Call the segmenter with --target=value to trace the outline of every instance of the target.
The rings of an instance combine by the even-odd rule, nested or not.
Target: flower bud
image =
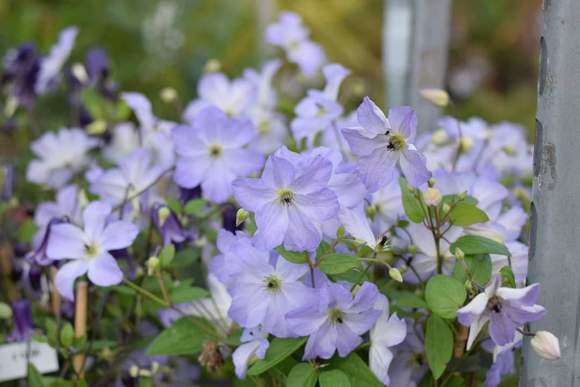
[[[444,107],[448,105],[450,101],[449,94],[445,90],[433,88],[428,88],[420,90],[421,96],[433,104],[440,107]]]
[[[132,365],[129,369],[129,375],[133,378],[137,378],[139,375],[139,369],[137,365]]]
[[[434,177],[430,177],[432,178],[429,178],[428,183],[428,187],[432,188],[433,187],[434,187],[436,183],[436,179]]]
[[[449,137],[446,131],[442,129],[438,129],[432,134],[431,141],[434,145],[442,145],[448,142],[449,141]]]
[[[559,342],[558,338],[550,332],[546,331],[538,331],[535,335],[531,340],[531,344],[536,353],[541,357],[548,360],[558,360],[561,356]]]
[[[457,195],[459,201],[460,200],[465,200],[465,199],[467,195],[468,194],[464,191],[465,192],[462,192]]]
[[[89,78],[86,70],[83,64],[79,63],[74,63],[71,69],[72,73],[77,80],[82,84],[84,84],[88,83]]]
[[[220,71],[221,67],[221,64],[219,60],[215,59],[211,59],[205,64],[204,69],[204,71],[207,72],[216,72]]]
[[[161,206],[158,210],[159,227],[163,227],[164,224],[171,214],[171,210],[166,206]]]
[[[442,194],[441,193],[438,189],[430,187],[423,194],[423,198],[426,204],[430,206],[438,206],[441,202],[442,198]]]
[[[460,150],[463,153],[469,152],[473,147],[474,146],[474,142],[472,138],[470,137],[462,137],[459,144]]]
[[[403,279],[401,273],[397,268],[391,267],[388,272],[389,276],[394,280],[401,283],[403,282]]]
[[[160,265],[160,261],[158,257],[156,256],[152,256],[147,260],[146,264],[147,268],[147,272],[150,277],[152,275],[159,269]]]
[[[455,257],[459,260],[463,260],[465,257],[465,255],[463,251],[458,247],[455,250]]]
[[[249,217],[250,213],[242,208],[239,208],[236,214],[236,227],[238,227]]]
[[[172,103],[176,100],[178,96],[177,92],[174,88],[168,87],[164,87],[160,92],[160,96],[161,100],[165,103]]]
[[[105,120],[101,119],[97,119],[89,124],[86,128],[88,134],[93,135],[100,135],[104,133],[106,131],[107,127],[107,123]]]
[[[448,205],[450,204],[444,203],[442,207],[442,210],[444,214],[448,213],[450,210],[450,206]]]

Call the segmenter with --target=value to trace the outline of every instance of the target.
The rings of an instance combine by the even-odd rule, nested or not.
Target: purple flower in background
[[[289,61],[298,65],[305,76],[312,79],[316,74],[321,66],[326,62],[326,56],[323,49],[317,44],[312,42],[309,38],[309,30],[303,25],[301,17],[295,13],[286,11],[281,13],[278,21],[272,24],[266,29],[265,36],[266,41],[272,45],[280,47],[284,49]]]
[[[55,88],[60,79],[62,67],[70,55],[74,45],[78,31],[78,27],[68,27],[60,33],[58,41],[51,49],[50,53],[43,57],[40,62],[40,68],[35,86],[35,90],[38,95],[43,95]]]
[[[34,104],[36,97],[35,86],[40,66],[40,56],[35,46],[29,43],[26,43],[16,48],[9,50],[3,59],[4,66],[1,80],[1,84],[6,87],[11,96],[17,100],[19,104],[30,108]]]
[[[497,387],[501,382],[502,376],[506,375],[513,374],[515,370],[514,363],[514,351],[522,345],[522,335],[517,331],[514,341],[502,346],[495,346],[491,340],[487,340],[482,343],[482,346],[485,350],[493,353],[493,363],[487,372],[484,387]]]
[[[252,329],[245,329],[240,339],[241,343],[232,354],[236,374],[239,379],[244,379],[246,374],[247,369],[251,361],[255,359],[263,359],[269,346],[268,337],[268,333],[260,328],[254,328]]]
[[[243,262],[239,257],[239,251],[248,249],[253,252],[253,242],[248,235],[240,231],[233,233],[222,228],[219,232],[216,244],[220,254],[217,255],[210,261],[209,266],[211,273],[215,275],[220,281],[229,288],[235,286],[237,279],[241,274],[243,267]]]
[[[184,241],[188,238],[188,234],[181,224],[177,216],[167,205],[161,204],[152,205],[151,212],[152,219],[158,230],[163,240],[163,244],[166,245],[170,243],[180,243]]]
[[[336,119],[339,118],[343,111],[342,107],[337,101],[338,93],[340,85],[344,78],[351,72],[342,65],[333,63],[324,66],[323,71],[327,83],[326,87],[323,91],[317,90],[309,90],[307,95],[295,108],[296,118],[292,121],[291,126],[292,131],[297,141],[307,138],[309,146],[313,144],[315,136],[320,132],[337,129],[332,127]]]
[[[274,154],[268,160],[260,179],[238,179],[234,184],[235,197],[244,209],[255,212],[256,216],[257,231],[254,237],[257,244],[269,248],[275,247],[283,243],[287,249],[299,251],[316,249],[322,238],[321,224],[335,216],[339,208],[337,197],[328,187],[333,167],[331,162],[321,156],[313,158],[309,164],[298,168],[290,161]]]
[[[540,305],[536,304],[540,290],[540,284],[535,284],[519,289],[500,287],[500,277],[495,277],[485,291],[476,296],[472,301],[457,312],[457,319],[462,325],[470,327],[467,349],[468,351],[486,322],[490,320],[489,333],[495,345],[505,345],[514,341],[516,329],[527,323],[541,319],[545,314],[545,308]]]
[[[252,83],[246,79],[240,78],[230,81],[224,74],[216,72],[211,72],[203,75],[199,81],[198,86],[198,94],[199,98],[190,103],[186,108],[183,114],[184,120],[190,124],[194,124],[198,117],[196,117],[200,111],[210,106],[218,108],[231,117],[238,117],[246,114],[256,99],[256,89]]]
[[[180,125],[173,130],[173,141],[178,157],[175,174],[175,180],[178,185],[187,188],[191,188],[201,185],[203,196],[208,199],[217,203],[224,203],[232,194],[232,184],[236,178],[247,176],[259,170],[263,164],[263,158],[260,153],[243,148],[256,136],[255,129],[250,121],[245,119],[231,119],[220,110],[214,107],[208,107],[198,113],[190,126]]]
[[[10,338],[12,342],[13,341],[19,342],[20,341],[27,341],[31,338],[32,334],[33,327],[32,314],[31,306],[29,301],[24,299],[20,300],[16,301],[12,304],[12,312],[15,328]]]
[[[361,286],[354,297],[344,285],[328,282],[319,289],[319,296],[311,305],[295,309],[286,315],[292,332],[300,336],[309,336],[303,358],[308,359],[321,358],[330,359],[337,350],[340,357],[345,357],[362,343],[361,336],[371,329],[381,314],[381,310],[375,309],[375,305],[379,297],[378,289],[373,283],[366,282]]]
[[[73,288],[75,279],[87,273],[90,281],[98,286],[108,286],[120,283],[123,277],[122,273],[110,251],[126,248],[131,245],[139,231],[135,225],[124,221],[110,221],[110,216],[112,209],[110,205],[104,202],[97,201],[89,204],[83,211],[84,228],[68,223],[55,225],[52,230],[47,253],[48,257],[55,260],[61,260],[68,259],[72,260],[61,267],[57,273],[55,283],[60,293],[67,299],[74,299]]]
[[[97,146],[98,140],[90,137],[82,130],[77,128],[69,129],[64,128],[57,132],[47,132],[40,138],[31,144],[31,148],[33,152],[38,158],[31,161],[27,170],[27,179],[32,182],[38,184],[45,184],[53,188],[59,188],[66,184],[73,176],[87,166],[90,163],[89,150]]]
[[[392,180],[395,167],[398,162],[403,174],[412,185],[419,186],[423,184],[431,177],[431,173],[427,170],[425,157],[419,152],[413,144],[415,136],[417,121],[415,111],[409,107],[402,107],[390,108],[388,120],[370,98],[366,97],[357,110],[358,120],[361,127],[343,129],[342,132],[354,155],[359,156],[358,165],[359,172],[369,191],[374,192],[388,184]]]
[[[393,352],[390,348],[399,344],[405,339],[407,332],[407,326],[404,320],[399,318],[397,314],[389,315],[389,304],[387,298],[380,294],[375,308],[381,311],[381,315],[377,320],[370,332],[370,340],[371,344],[369,352],[369,367],[377,377],[381,381],[386,385],[390,385],[389,368],[394,356]]]
[[[242,268],[233,285],[229,290],[232,297],[232,303],[227,315],[241,326],[247,328],[251,328],[261,325],[265,331],[279,337],[288,337],[292,335],[285,317],[288,312],[294,308],[301,305],[314,295],[311,288],[307,287],[301,280],[308,271],[308,266],[293,264],[278,256],[271,259],[269,252],[257,249],[253,247],[240,245],[237,250],[238,259],[242,260]]]

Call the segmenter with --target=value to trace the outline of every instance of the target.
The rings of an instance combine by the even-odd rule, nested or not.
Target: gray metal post
[[[419,93],[422,88],[444,88],[445,74],[446,73],[451,10],[451,0],[385,0],[385,11],[383,35],[383,60],[387,105],[398,105],[407,104],[413,106],[417,110],[419,118],[419,131],[423,132],[434,129],[440,110],[421,97]]]
[[[275,20],[277,9],[277,0],[256,0],[255,11],[256,11],[257,31],[257,43],[259,56],[261,60],[265,60],[273,52],[272,47],[267,44],[264,38],[264,33],[267,26]]]
[[[554,363],[540,359],[527,344],[524,350],[524,374],[522,380],[523,386],[580,386],[580,183],[580,60],[580,0],[544,0],[540,46],[540,68],[536,138],[534,161],[534,178],[529,280],[542,283],[541,303],[546,306],[548,313],[544,320],[532,325],[533,330],[543,329],[551,331],[560,338],[562,358]]]

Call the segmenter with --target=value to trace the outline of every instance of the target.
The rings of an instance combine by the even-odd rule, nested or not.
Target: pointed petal
[[[75,300],[74,299],[74,283],[76,279],[86,273],[88,269],[88,266],[84,260],[75,260],[66,264],[59,269],[55,277],[55,285],[62,296],[71,301]]]

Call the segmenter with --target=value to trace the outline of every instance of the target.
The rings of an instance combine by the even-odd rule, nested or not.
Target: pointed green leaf
[[[258,375],[270,369],[298,350],[306,341],[305,337],[301,338],[277,338],[273,339],[266,353],[265,358],[257,361],[248,371],[248,375]]]
[[[450,319],[455,319],[457,310],[463,305],[467,295],[465,289],[464,284],[451,277],[443,275],[436,275],[429,280],[426,286],[425,293],[425,298],[429,307],[434,313],[443,318]]]
[[[204,329],[200,327],[201,322],[195,323],[190,317],[182,317],[174,322],[171,326],[160,333],[149,346],[147,350],[147,355],[153,356],[164,355],[183,355],[199,353],[202,349],[204,342],[208,339],[209,335]]]
[[[343,372],[337,369],[333,370],[325,371],[320,374],[319,381],[320,387],[351,387],[351,384],[347,375]]]
[[[315,387],[318,377],[316,370],[308,363],[297,363],[291,370],[288,375],[286,383],[286,387]]]
[[[456,205],[451,211],[449,215],[451,223],[458,226],[468,226],[473,224],[482,223],[489,221],[489,218],[487,214],[476,206],[472,204],[461,202]]]
[[[403,207],[407,216],[412,222],[417,223],[421,223],[424,217],[424,213],[420,203],[411,190],[412,189],[404,178],[399,178],[400,187],[401,187]]]
[[[343,273],[356,268],[361,269],[361,264],[359,258],[351,255],[339,253],[333,253],[331,254],[325,255],[320,258],[320,265],[319,263],[320,270],[327,274],[334,275]]]
[[[435,379],[437,379],[441,376],[452,356],[453,344],[453,334],[447,323],[439,317],[435,315],[431,315],[427,320],[426,324],[425,341],[425,346],[427,361]]]
[[[509,256],[510,253],[506,246],[493,240],[477,235],[465,235],[456,240],[450,247],[450,251],[454,254],[456,248],[460,248],[465,255],[490,254],[495,254]]]

